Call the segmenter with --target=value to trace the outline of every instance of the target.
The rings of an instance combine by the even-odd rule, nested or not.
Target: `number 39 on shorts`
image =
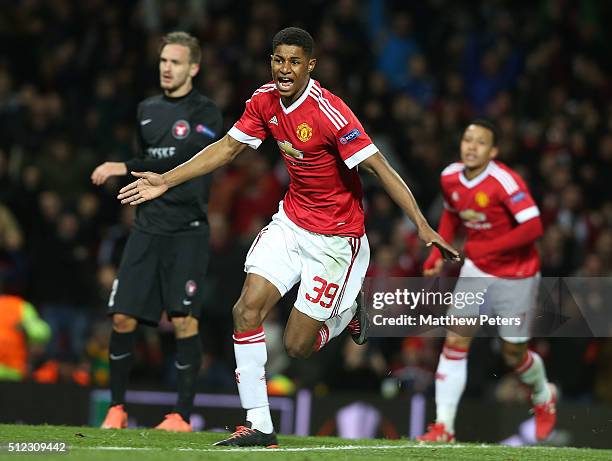
[[[339,285],[334,283],[330,283],[318,276],[314,276],[313,281],[318,285],[313,288],[314,293],[313,295],[306,293],[305,296],[306,300],[314,304],[320,304],[324,308],[330,308],[335,298],[338,291]]]

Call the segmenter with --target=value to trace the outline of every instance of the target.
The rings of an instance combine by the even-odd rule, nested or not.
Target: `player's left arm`
[[[439,249],[445,260],[460,261],[459,252],[444,240],[428,223],[421,211],[411,191],[405,182],[391,166],[381,152],[377,152],[359,163],[359,166],[377,177],[388,194],[416,225],[419,237],[429,246],[433,245]]]
[[[543,235],[543,226],[540,217],[539,209],[525,185],[520,178],[515,178],[518,185],[518,190],[508,194],[504,190],[502,200],[503,205],[514,218],[517,224],[512,230],[490,240],[473,242],[469,241],[465,245],[464,249],[465,255],[471,259],[476,259],[481,258],[490,254],[502,253],[523,247],[530,244]]]

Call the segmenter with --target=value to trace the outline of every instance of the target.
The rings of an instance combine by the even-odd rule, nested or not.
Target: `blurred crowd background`
[[[110,322],[105,316],[106,303],[133,217],[133,208],[121,207],[114,196],[126,179],[111,180],[102,188],[91,186],[90,173],[100,162],[126,160],[135,154],[136,104],[145,97],[158,93],[158,46],[161,35],[172,30],[188,30],[203,42],[203,60],[196,86],[221,106],[227,130],[241,114],[246,100],[256,88],[270,79],[269,62],[272,35],[283,26],[296,25],[310,30],[317,44],[316,79],[350,105],[378,146],[406,180],[432,223],[436,225],[441,211],[439,175],[444,166],[458,158],[460,137],[468,121],[477,116],[492,119],[500,130],[500,159],[519,171],[529,185],[542,212],[546,233],[539,243],[543,257],[542,276],[612,276],[612,85],[609,52],[612,2],[591,0],[477,1],[426,0],[415,2],[370,0],[313,0],[300,3],[265,0],[165,0],[20,0],[3,4],[0,16],[0,272],[3,293],[18,294],[32,303],[52,330],[46,347],[33,347],[25,378],[46,382],[68,381],[106,386]],[[255,235],[275,210],[289,180],[274,143],[267,141],[257,152],[248,150],[226,168],[215,173],[210,212],[212,239],[205,314],[201,322],[205,353],[199,390],[234,392],[231,308],[243,283],[243,256]],[[282,375],[277,392],[290,392],[294,385],[313,388],[318,394],[338,390],[366,390],[391,395],[400,392],[431,392],[441,340],[417,338],[371,339],[366,347],[357,347],[343,335],[324,352],[305,362],[292,362],[282,352],[282,333],[294,291],[275,309],[266,325],[270,376]],[[566,399],[612,402],[612,343],[610,339],[558,339],[534,339],[532,345],[545,359],[551,380],[559,384]],[[372,249],[371,276],[418,276],[426,253],[409,222],[372,178],[364,177],[368,235]],[[157,330],[141,326],[137,360],[132,381],[134,387],[171,386],[174,380],[172,326],[165,320]],[[512,401],[526,398],[503,368],[496,339],[477,340],[471,353],[467,394]]]

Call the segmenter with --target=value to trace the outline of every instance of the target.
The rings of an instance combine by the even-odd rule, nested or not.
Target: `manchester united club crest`
[[[305,122],[298,125],[296,132],[297,136],[300,141],[305,142],[309,141],[311,138],[313,133],[312,128]]]
[[[489,204],[490,200],[488,196],[485,192],[481,191],[478,191],[475,196],[475,201],[479,207],[483,208],[487,206]]]
[[[172,134],[174,138],[181,140],[186,138],[190,133],[190,127],[189,123],[185,120],[179,120],[174,123],[172,130]]]

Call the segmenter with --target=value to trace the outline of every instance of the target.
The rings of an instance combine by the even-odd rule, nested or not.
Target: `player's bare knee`
[[[468,337],[464,337],[456,335],[449,335],[446,337],[445,344],[448,346],[455,348],[465,349],[469,349],[471,342],[472,338]]]
[[[197,324],[197,320],[195,318],[188,316],[182,317],[172,317],[172,321],[175,331],[175,336],[178,338],[182,338],[194,335],[198,332]]]
[[[248,331],[259,328],[263,320],[262,317],[262,310],[263,306],[256,299],[243,295],[234,306],[232,311],[235,328],[239,331]]]
[[[512,369],[519,367],[523,360],[524,354],[518,354],[514,352],[504,352],[503,355],[504,361],[506,365],[507,366]]]
[[[134,318],[124,314],[116,313],[112,317],[113,330],[119,333],[127,333],[131,332],[135,330],[137,326],[138,321]]]
[[[312,345],[308,346],[303,343],[293,343],[285,342],[285,348],[287,353],[289,357],[298,359],[302,359],[307,358],[311,355],[312,351]]]
[[[515,344],[504,342],[502,346],[502,354],[505,362],[508,367],[514,369],[520,366],[524,359],[527,352],[527,343]]]

